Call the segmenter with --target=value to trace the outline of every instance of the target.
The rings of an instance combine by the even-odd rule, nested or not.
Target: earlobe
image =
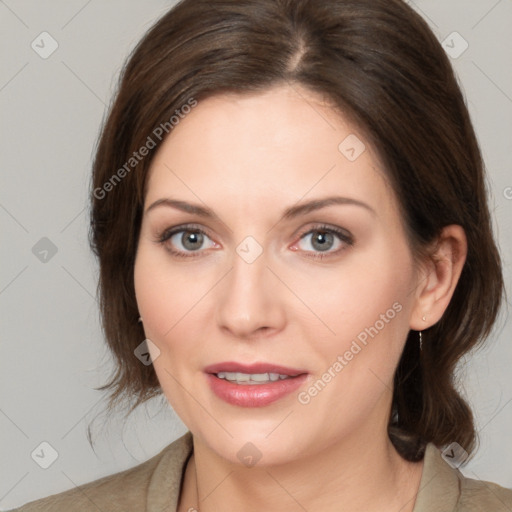
[[[458,225],[450,225],[443,228],[428,262],[423,267],[423,271],[418,277],[416,300],[410,322],[410,329],[421,331],[433,325],[440,320],[448,306],[455,290],[465,262],[467,253],[467,239],[463,228]],[[424,317],[429,320],[423,320]]]

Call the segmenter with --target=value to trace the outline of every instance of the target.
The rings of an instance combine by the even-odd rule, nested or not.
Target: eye
[[[314,228],[300,235],[299,242],[290,247],[294,251],[298,249],[308,253],[308,257],[321,259],[327,257],[333,256],[353,245],[354,241],[352,236],[347,231],[337,228],[321,225]],[[180,258],[195,257],[199,256],[205,249],[219,247],[207,234],[204,230],[199,227],[190,225],[169,228],[162,232],[157,238],[156,242],[162,244],[173,255]],[[307,245],[311,246],[313,250],[307,249]]]
[[[353,245],[354,241],[352,236],[344,230],[323,225],[321,226],[316,226],[300,236],[300,241],[290,248],[295,251],[299,245],[299,249],[311,254],[308,256],[320,259],[332,256],[339,253],[349,247]],[[308,244],[313,250],[307,248]]]
[[[167,250],[172,254],[178,257],[194,257],[205,248],[211,248],[217,246],[201,228],[190,226],[177,226],[179,227],[169,228],[159,235],[157,242],[165,245]]]

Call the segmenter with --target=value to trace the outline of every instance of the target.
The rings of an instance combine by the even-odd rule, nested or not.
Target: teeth
[[[223,379],[239,384],[258,384],[272,382],[285,379],[291,376],[274,373],[248,374],[236,372],[219,372],[216,377]]]

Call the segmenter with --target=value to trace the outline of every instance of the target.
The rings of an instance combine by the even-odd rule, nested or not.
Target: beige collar
[[[455,508],[459,499],[460,493],[460,472],[452,467],[442,458],[440,450],[433,444],[429,443],[426,448],[424,459],[423,471],[417,496],[413,512],[420,512],[443,511],[452,512]]]

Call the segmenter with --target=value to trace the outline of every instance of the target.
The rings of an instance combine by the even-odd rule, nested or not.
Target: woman
[[[134,468],[25,506],[20,510],[231,510],[386,511],[512,510],[512,492],[492,483],[467,479],[456,469],[475,450],[476,434],[471,411],[454,386],[454,368],[461,357],[487,337],[498,314],[503,291],[500,259],[492,234],[480,152],[464,101],[447,57],[424,21],[401,0],[184,0],[158,21],[135,49],[124,70],[118,92],[100,138],[93,170],[91,244],[99,260],[101,304],[106,340],[117,360],[117,371],[105,388],[111,391],[110,405],[135,396],[134,407],[162,392],[190,431],[150,460]]]

